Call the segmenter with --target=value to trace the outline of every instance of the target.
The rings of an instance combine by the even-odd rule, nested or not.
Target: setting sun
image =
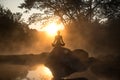
[[[60,19],[57,17],[53,17],[49,19],[48,19],[46,23],[44,24],[43,24],[40,22],[39,21],[35,23],[30,24],[29,27],[31,29],[35,29],[39,31],[45,32],[46,33],[50,36],[55,36],[57,33],[57,31],[61,30],[59,31],[64,30],[64,26]]]
[[[54,22],[53,22],[49,24],[45,27],[45,31],[50,35],[56,35],[57,31],[59,30],[63,30],[64,28],[63,24],[58,24]]]

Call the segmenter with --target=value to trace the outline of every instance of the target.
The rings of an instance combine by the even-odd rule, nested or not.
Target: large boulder
[[[84,67],[82,62],[75,56],[74,56],[72,51],[66,48],[62,47],[55,47],[50,53],[46,62],[45,65],[51,70],[54,77],[54,80],[60,80],[64,77],[69,75],[74,72],[81,71],[85,70],[87,68]]]

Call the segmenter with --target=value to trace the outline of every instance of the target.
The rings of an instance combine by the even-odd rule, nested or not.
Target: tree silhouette
[[[115,17],[115,18],[119,16],[120,12],[120,1],[118,0],[24,0],[24,3],[21,4],[20,8],[24,8],[28,9],[35,8],[40,10],[44,10],[44,12],[47,12],[49,14],[53,13],[53,15],[56,15],[60,17],[63,22],[63,23],[67,23],[73,21],[77,21],[79,22],[84,20],[84,21],[88,20],[86,21],[91,21],[94,19],[92,18],[97,18],[101,19],[106,18],[110,18],[110,19]]]
[[[21,19],[22,14],[20,13],[13,13],[8,9],[4,9],[4,7],[0,6],[0,51],[4,51],[3,52],[8,50],[9,51],[17,51],[19,48],[19,51],[22,47],[23,46],[27,46],[32,44],[36,38],[34,37],[35,35],[36,32],[37,34],[37,31],[31,30],[28,28],[28,25],[22,22]]]

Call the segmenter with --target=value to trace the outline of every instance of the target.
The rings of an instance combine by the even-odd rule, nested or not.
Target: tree
[[[88,20],[86,21],[91,21],[95,19],[97,19],[110,18],[108,19],[119,17],[120,11],[120,1],[118,0],[24,0],[24,3],[21,4],[20,8],[24,8],[29,9],[34,8],[42,10],[44,10],[44,14],[46,11],[48,16],[50,14],[56,15],[60,17],[63,23],[65,23],[73,21],[84,21]]]
[[[37,31],[31,30],[28,28],[28,25],[22,22],[21,23],[21,18],[22,14],[20,13],[13,13],[8,9],[4,9],[4,7],[0,6],[0,51],[3,55],[6,51],[10,51],[7,53],[12,53],[12,51],[15,52],[15,51],[18,52],[24,47],[22,46],[26,46],[26,48],[29,44],[29,46],[33,44],[31,43],[34,43],[35,38],[36,40],[35,33],[37,33]]]

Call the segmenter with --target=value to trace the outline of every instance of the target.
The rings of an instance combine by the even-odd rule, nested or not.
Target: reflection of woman
[[[63,40],[61,34],[60,36],[60,31],[58,31],[56,37],[55,35],[55,39],[53,43],[52,44],[53,47],[64,46],[65,44]]]

